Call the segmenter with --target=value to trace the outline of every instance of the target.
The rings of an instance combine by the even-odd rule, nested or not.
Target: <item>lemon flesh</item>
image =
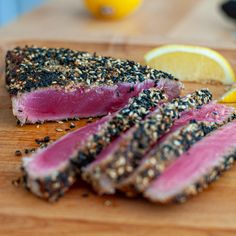
[[[86,8],[97,18],[110,19],[119,19],[128,15],[133,12],[136,8],[138,8],[142,1],[143,0],[84,0]]]
[[[168,45],[166,46],[160,47],[152,50],[145,55],[145,61],[148,66],[171,73],[176,77],[183,81],[191,81],[204,82],[215,81],[219,82],[223,84],[231,84],[235,82],[235,77],[234,72],[231,66],[227,60],[223,56],[217,52],[208,48],[192,46],[176,45]]]
[[[235,103],[236,101],[236,88],[234,88],[236,87],[232,88],[227,92],[223,95],[219,101],[219,102],[226,103]]]

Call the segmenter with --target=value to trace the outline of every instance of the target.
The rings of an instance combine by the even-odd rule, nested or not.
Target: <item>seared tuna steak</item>
[[[123,132],[141,120],[154,108],[159,104],[157,103],[166,101],[166,97],[164,93],[154,88],[141,92],[137,97],[130,99],[129,104],[119,111],[111,115],[107,116],[96,122],[68,134],[46,148],[47,149],[40,150],[33,154],[31,158],[24,158],[23,168],[24,174],[24,183],[27,188],[40,197],[47,198],[52,201],[57,199],[61,195],[73,184],[80,169],[78,167],[78,160],[75,168],[74,164],[77,159],[72,159],[73,153],[80,149],[87,150],[86,147],[93,148],[93,152],[89,152],[89,156],[81,155],[79,160],[81,167],[94,160],[95,156],[115,138]]]
[[[197,110],[197,109],[192,110],[181,115],[181,118],[177,120],[168,133],[161,138],[143,159],[139,166],[132,175],[119,184],[117,188],[125,192],[127,195],[132,196],[140,192],[142,193],[149,185],[151,181],[161,174],[168,166],[184,152],[188,150],[191,146],[208,134],[219,127],[235,118],[234,109],[233,107],[229,107],[221,104],[210,103]]]
[[[66,190],[75,182],[76,178],[77,171],[70,164],[69,158],[75,150],[76,146],[81,144],[85,140],[89,137],[88,136],[98,131],[101,126],[111,118],[107,116],[95,122],[81,128],[73,132],[69,133],[50,145],[46,148],[37,150],[31,157],[27,157],[23,158],[23,163],[22,167],[23,175],[23,183],[26,188],[36,195],[43,198],[47,198],[52,201],[63,195]]]
[[[96,161],[83,170],[83,178],[89,182],[91,182],[96,191],[100,193],[114,193],[116,186],[133,173],[140,163],[140,162],[144,156],[158,140],[161,137],[168,131],[179,117],[181,112],[189,110],[205,104],[211,100],[212,96],[208,90],[200,90],[181,98],[175,99],[152,112],[147,118],[139,123],[122,135],[108,146],[97,158]]]
[[[173,200],[182,202],[185,201],[187,196],[195,194],[208,186],[208,184],[217,179],[221,172],[230,168],[236,157],[236,149],[235,145],[236,141],[236,122],[234,121],[213,132],[209,135],[197,143],[170,165],[157,179],[153,181],[143,195],[150,200],[156,202],[160,202],[164,203]]]
[[[156,86],[156,87],[164,90],[170,99],[178,96],[182,87],[181,83],[169,74],[144,66],[132,61],[116,59],[109,57],[103,57],[92,53],[76,51],[65,49],[27,47],[23,48],[19,47],[7,52],[6,59],[6,80],[7,88],[12,98],[13,113],[17,118],[21,124],[41,122],[49,120],[56,120],[79,117],[93,117],[102,116],[120,109],[127,103],[129,98],[136,96],[141,90]]]

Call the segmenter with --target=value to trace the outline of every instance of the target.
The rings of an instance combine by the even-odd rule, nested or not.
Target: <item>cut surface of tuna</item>
[[[31,157],[27,157],[23,158],[23,163],[22,167],[23,173],[23,183],[25,187],[33,193],[40,197],[44,198],[48,198],[52,197],[53,201],[55,193],[56,195],[55,199],[63,195],[67,188],[75,182],[77,173],[67,162],[69,157],[73,153],[76,146],[88,138],[88,136],[98,131],[103,124],[108,121],[110,117],[106,116],[99,120],[70,133],[69,133],[50,145],[46,148],[42,149],[38,149]],[[60,192],[52,191],[54,184],[56,187],[59,182]],[[52,175],[53,180],[49,179]],[[40,183],[43,181],[44,185]],[[59,171],[63,170],[62,173]],[[49,190],[51,190],[50,195]]]
[[[234,121],[229,123],[215,131],[197,143],[175,161],[155,180],[151,184],[143,195],[150,200],[156,202],[167,202],[171,200],[184,201],[188,195],[194,195],[199,191],[200,191],[217,178],[222,172],[230,167],[234,161],[236,156],[236,149],[235,145],[236,141],[236,122]]]
[[[123,192],[130,196],[133,196],[144,191],[149,186],[150,182],[158,176],[176,159],[184,152],[188,150],[189,148],[208,134],[221,126],[229,122],[235,118],[234,108],[221,104],[211,103],[201,107],[200,109],[194,109],[188,112],[183,113],[180,118],[176,121],[167,134],[163,136],[145,156],[138,167],[131,176],[127,178],[116,187]]]
[[[133,126],[137,122],[141,120],[157,106],[159,102],[164,102],[167,100],[167,96],[160,90],[153,88],[151,89],[142,91],[137,97],[130,99],[129,103],[123,108],[114,114],[104,117],[100,120],[79,129],[66,135],[44,149],[36,151],[30,158],[24,158],[23,168],[24,176],[24,182],[25,186],[38,196],[54,200],[64,193],[73,183],[76,179],[76,175],[78,171],[71,160],[73,154],[76,150],[84,147],[89,141],[97,151],[94,153],[90,153],[90,155],[81,160],[83,165],[93,160],[92,155],[100,151],[122,132]]]
[[[17,117],[21,124],[41,122],[49,120],[56,120],[79,117],[93,117],[102,116],[120,109],[128,102],[128,99],[135,96],[144,89],[155,87],[164,90],[170,99],[179,96],[182,85],[179,81],[169,74],[144,66],[132,61],[99,56],[94,53],[76,51],[65,49],[26,47],[24,48],[16,48],[8,52],[6,58],[6,85],[12,99],[13,114]]]
[[[149,151],[159,138],[163,136],[172,126],[175,120],[179,118],[181,112],[189,110],[208,103],[212,98],[212,96],[208,90],[200,90],[181,98],[175,99],[168,103],[163,104],[163,106],[156,109],[142,121],[126,132],[122,135],[99,154],[95,162],[94,162],[84,169],[82,175],[85,180],[91,183],[96,191],[101,194],[105,193],[112,194],[114,193],[117,185],[133,173],[133,171],[137,168],[145,154]]]

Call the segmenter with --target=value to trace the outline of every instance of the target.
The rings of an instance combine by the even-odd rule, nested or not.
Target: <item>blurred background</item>
[[[24,39],[51,39],[76,41],[109,42],[156,43],[193,43],[201,45],[236,48],[236,30],[234,21],[232,15],[236,14],[236,9],[231,6],[231,10],[224,8],[230,13],[226,14],[222,12],[222,4],[226,2],[222,0],[145,0],[141,1],[131,0],[92,0],[88,1],[78,0],[0,0],[0,41]],[[109,17],[101,17],[95,18],[100,14],[104,14]],[[98,5],[104,3],[106,7],[96,6],[96,1]],[[126,15],[125,17],[120,17],[120,13]],[[232,0],[233,1],[235,6],[236,1]],[[137,2],[142,2],[141,5]]]
[[[36,7],[38,7],[42,4],[43,0],[0,0],[0,25],[1,27],[13,21],[18,19],[18,17],[19,17],[25,13],[26,13],[32,10]]]

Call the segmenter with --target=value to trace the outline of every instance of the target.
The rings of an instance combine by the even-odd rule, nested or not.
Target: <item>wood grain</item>
[[[166,206],[152,204],[142,199],[128,199],[123,196],[105,196],[99,197],[92,193],[88,186],[82,183],[78,183],[58,202],[51,204],[37,198],[20,187],[13,186],[12,181],[20,176],[20,169],[21,157],[16,157],[14,153],[16,149],[22,150],[29,147],[36,147],[34,139],[48,135],[54,139],[64,134],[55,132],[56,127],[68,127],[69,123],[60,124],[51,122],[41,125],[37,129],[35,124],[22,127],[17,126],[11,111],[10,100],[4,86],[4,63],[1,59],[0,68],[1,75],[0,88],[0,191],[0,235],[63,235],[138,235],[152,235],[185,236],[189,235],[198,236],[207,236],[236,235],[236,167],[225,173],[221,179],[212,185],[203,193],[189,200],[186,204],[178,205],[173,204]],[[22,41],[0,45],[0,58],[4,57],[6,50],[16,45],[34,44],[41,46],[67,47],[81,50],[96,51],[104,55],[110,55],[117,57],[135,59],[142,62],[143,54],[152,46],[121,44],[117,45],[109,43],[98,44],[83,43],[43,41]],[[224,86],[206,85],[187,83],[185,93],[201,87],[209,87],[216,98],[224,92]],[[235,68],[236,62],[235,52],[231,50],[218,50],[227,57]],[[85,125],[87,120],[76,122],[77,127]],[[104,204],[108,199],[113,204],[109,207]],[[89,191],[89,197],[82,196],[85,191]]]

